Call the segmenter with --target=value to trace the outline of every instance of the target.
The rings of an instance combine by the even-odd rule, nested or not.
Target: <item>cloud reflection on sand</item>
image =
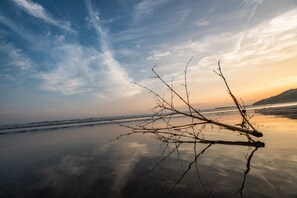
[[[40,180],[38,183],[31,186],[32,193],[41,191],[46,192],[46,196],[54,196],[54,197],[63,195],[79,197],[92,196],[98,195],[114,197],[118,197],[123,188],[125,187],[135,165],[138,162],[139,156],[146,154],[146,145],[135,142],[131,142],[126,144],[111,144],[103,149],[100,149],[90,155],[77,156],[73,155],[67,155],[62,159],[60,163],[40,170]],[[117,152],[119,151],[125,151],[123,152]]]
[[[129,136],[108,144],[104,144],[121,133],[129,131],[116,125],[103,125],[101,126],[58,130],[54,132],[30,133],[0,137],[0,172],[1,176],[0,181],[1,196],[6,197],[136,197],[162,197],[167,196],[170,189],[176,182],[194,159],[193,144],[180,144],[180,156],[174,153],[152,170],[147,172],[166,156],[174,147],[167,147],[150,136],[141,135]],[[243,193],[244,197],[293,197],[297,195],[295,186],[297,179],[295,164],[297,160],[296,130],[297,126],[296,120],[256,114],[255,121],[265,134],[261,140],[266,144],[264,148],[259,148],[254,154],[250,164],[250,170],[246,178]],[[201,180],[200,182],[194,165],[182,180],[170,194],[171,197],[192,197],[196,196],[207,197],[240,197],[240,194],[233,194],[241,187],[244,174],[247,168],[247,158],[254,149],[249,147],[225,145],[212,145],[198,158],[197,165]],[[197,152],[201,151],[206,145],[197,145]],[[225,134],[213,132],[213,137]]]

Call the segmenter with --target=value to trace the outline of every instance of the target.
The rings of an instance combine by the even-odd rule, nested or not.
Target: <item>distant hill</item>
[[[260,105],[269,104],[282,103],[293,102],[297,102],[297,88],[295,89],[291,89],[284,92],[278,95],[270,97],[270,98],[263,99],[253,104],[254,105]]]

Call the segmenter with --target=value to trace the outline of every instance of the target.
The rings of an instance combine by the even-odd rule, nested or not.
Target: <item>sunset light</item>
[[[146,91],[131,83],[136,82],[152,88],[162,94],[167,91],[152,77],[151,67],[157,65],[156,69],[167,82],[173,81],[178,90],[182,92],[182,80],[186,63],[193,57],[188,69],[188,77],[191,101],[199,108],[205,108],[230,104],[230,100],[221,81],[213,71],[219,59],[225,74],[234,92],[249,105],[263,98],[278,94],[290,88],[296,88],[297,80],[297,22],[297,5],[291,1],[244,0],[240,1],[172,1],[168,0],[120,1],[52,1],[12,0],[0,2],[0,34],[1,42],[0,51],[1,61],[0,72],[1,90],[0,117],[2,123],[7,123],[54,119],[135,114],[149,112],[154,103]]]

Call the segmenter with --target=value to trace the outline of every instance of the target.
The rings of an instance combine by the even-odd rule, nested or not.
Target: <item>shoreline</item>
[[[297,105],[293,105],[295,106],[280,107],[268,108],[258,109],[254,111],[257,113],[259,113],[265,115],[272,115],[284,117],[292,119],[297,119]]]
[[[44,131],[69,128],[86,127],[108,124],[125,123],[129,122],[142,121],[151,119],[154,114],[141,114],[139,115],[116,116],[110,117],[88,118],[80,119],[60,120],[50,121],[34,122],[22,124],[10,124],[0,125],[0,135],[23,133],[31,132]],[[297,119],[297,103],[283,103],[277,104],[255,106],[251,105],[246,106],[247,111],[254,111],[257,113],[265,115],[275,115],[289,118],[293,119]],[[223,113],[228,114],[239,110],[235,107],[230,106],[230,107],[207,109],[199,110],[204,114],[212,114]]]

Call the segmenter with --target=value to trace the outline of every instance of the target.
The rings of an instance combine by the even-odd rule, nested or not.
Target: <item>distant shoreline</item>
[[[257,109],[256,112],[264,115],[272,115],[284,117],[292,119],[297,119],[297,103],[296,105],[283,107],[265,108],[261,109]]]
[[[83,127],[102,125],[107,124],[126,123],[128,122],[143,121],[151,119],[154,114],[142,114],[140,115],[117,116],[109,117],[90,118],[78,119],[62,120],[50,121],[34,122],[22,124],[8,124],[0,125],[0,135],[12,134],[32,132],[43,131],[58,129],[63,129]],[[268,115],[277,115],[286,117],[294,119],[297,119],[297,103],[285,103],[281,104],[259,105],[247,105],[246,110],[253,110],[257,113]],[[228,107],[221,107],[209,109],[204,109],[200,111],[204,114],[229,113],[236,111],[238,111],[235,107],[230,106]]]

